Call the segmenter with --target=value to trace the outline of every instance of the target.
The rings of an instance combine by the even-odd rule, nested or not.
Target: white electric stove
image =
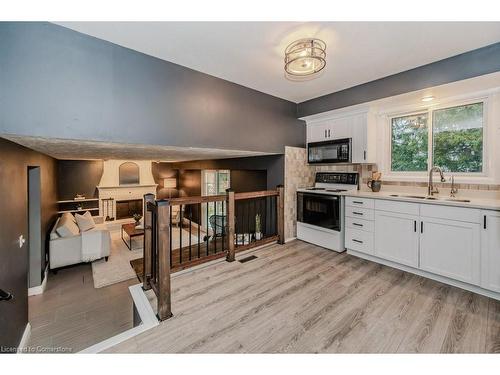
[[[345,226],[344,219],[344,198],[340,193],[351,190],[357,190],[359,177],[358,173],[340,172],[317,172],[315,176],[315,184],[313,187],[297,189],[297,238],[341,253],[345,250],[344,243],[344,230]]]

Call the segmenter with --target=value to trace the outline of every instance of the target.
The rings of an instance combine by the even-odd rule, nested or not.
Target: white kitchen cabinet
[[[419,216],[393,212],[375,211],[375,225],[374,252],[375,256],[406,265],[414,267],[418,267],[419,238],[418,227]]]
[[[481,231],[481,285],[483,288],[495,291],[500,293],[500,212],[488,211],[482,211],[483,224]]]
[[[479,223],[464,222],[445,219],[425,217],[421,217],[420,238],[420,269],[478,286],[480,282],[480,227]]]
[[[317,142],[324,141],[329,139],[328,134],[329,128],[330,128],[328,123],[318,123],[312,124],[307,126],[307,142]]]

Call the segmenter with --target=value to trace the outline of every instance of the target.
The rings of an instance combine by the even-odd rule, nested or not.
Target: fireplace
[[[143,200],[139,199],[132,199],[128,200],[120,200],[116,201],[116,219],[119,220],[119,219],[132,218],[134,214],[138,214],[143,215]]]

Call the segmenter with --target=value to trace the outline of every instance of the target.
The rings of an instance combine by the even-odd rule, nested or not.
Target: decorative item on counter
[[[135,225],[138,226],[140,222],[141,218],[142,220],[142,215],[138,214],[139,213],[135,213],[134,212],[133,217],[135,221]]]
[[[74,198],[74,200],[83,200],[85,199],[85,195],[81,194],[76,194]]]
[[[76,210],[80,211],[84,209],[83,208],[82,204],[78,204],[76,207]]]
[[[379,192],[381,188],[381,172],[372,172],[372,176],[371,180],[368,181],[367,186],[374,192]]]
[[[255,240],[258,241],[262,239],[263,235],[261,231],[261,215],[259,214],[258,213],[255,217]]]

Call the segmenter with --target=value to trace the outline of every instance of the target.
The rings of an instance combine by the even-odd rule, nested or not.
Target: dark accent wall
[[[39,166],[41,174],[41,218],[42,252],[48,248],[48,235],[56,218],[57,182],[56,184],[57,168],[55,159],[0,138],[0,195],[0,288],[12,293],[15,297],[12,301],[0,303],[0,346],[18,346],[28,320],[28,300],[27,296],[28,282],[28,243],[20,249],[17,241],[21,234],[28,239],[27,169],[31,166]],[[40,272],[43,273],[46,265],[44,255],[42,261]]]
[[[236,192],[249,192],[263,190],[267,190],[267,174],[266,170],[230,170],[230,178],[231,188]]]
[[[471,51],[386,77],[340,91],[303,102],[297,105],[297,117],[302,117],[336,109],[422,89],[500,71],[500,42],[482,48]]]
[[[202,147],[259,151],[278,153],[284,152],[284,146],[305,146],[305,127],[302,121],[296,119],[296,104],[175,64],[146,55],[54,24],[37,22],[1,22],[0,27],[0,80],[2,88],[0,92],[0,133],[47,137],[104,141],[126,143]]]
[[[98,186],[103,172],[103,161],[73,160],[57,160],[58,176],[58,195],[60,200],[73,199],[76,194],[83,194],[87,197],[97,197],[97,190],[96,186]]]
[[[267,171],[267,189],[274,189],[276,186],[284,183],[284,155],[269,155],[263,156],[223,159],[198,161],[171,163],[171,167],[175,169],[218,169],[241,170],[263,170]]]

